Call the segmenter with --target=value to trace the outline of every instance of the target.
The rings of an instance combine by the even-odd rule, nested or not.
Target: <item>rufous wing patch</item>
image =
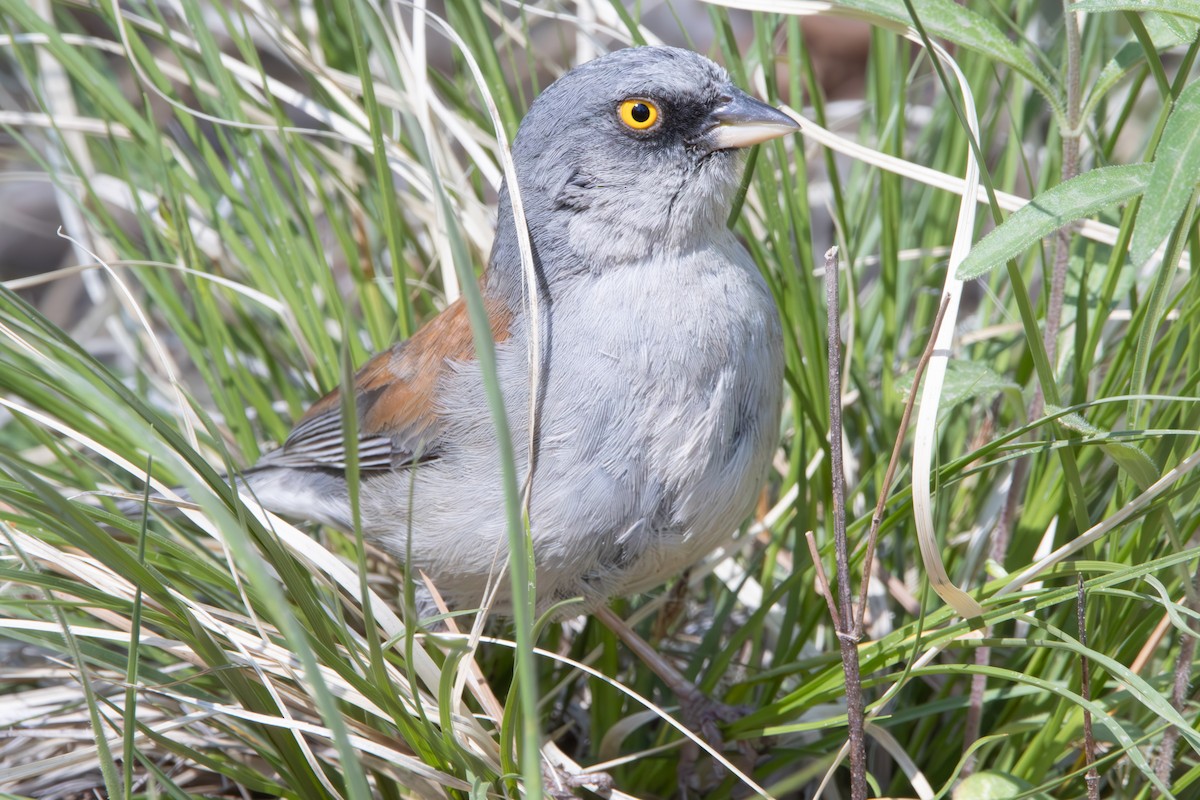
[[[427,323],[410,338],[373,357],[361,367],[355,377],[356,403],[359,419],[360,452],[377,450],[379,440],[390,440],[392,452],[389,459],[364,460],[362,467],[391,468],[435,456],[440,430],[437,396],[442,379],[451,361],[471,360],[476,354],[466,306],[461,297]],[[341,429],[341,407],[340,390],[334,390],[315,403],[301,419],[275,460],[292,463],[304,458],[303,452],[314,444],[312,438],[321,437],[320,458],[310,466],[326,467],[342,465],[344,453],[329,452],[331,434]],[[485,298],[485,306],[494,340],[498,343],[508,339],[513,319],[513,312],[504,301]]]

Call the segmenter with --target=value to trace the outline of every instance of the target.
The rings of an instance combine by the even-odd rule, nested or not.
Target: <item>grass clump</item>
[[[732,550],[692,571],[688,592],[621,600],[615,607],[706,692],[752,710],[724,731],[731,742],[770,745],[741,767],[768,796],[801,796],[830,781],[846,786],[846,677],[805,534],[826,566],[834,564],[824,292],[818,256],[835,243],[841,256],[843,366],[840,387],[850,573],[859,589],[875,502],[884,497],[858,653],[865,710],[867,787],[885,796],[945,797],[971,772],[993,776],[1029,796],[1192,797],[1200,772],[1197,706],[1189,684],[1200,627],[1197,284],[1197,14],[1187,2],[971,3],[848,1],[803,20],[799,4],[752,0],[753,11],[576,3],[569,6],[452,2],[439,10],[332,0],[311,4],[0,2],[0,119],[12,209],[41,208],[29,232],[64,231],[51,273],[35,270],[29,242],[6,233],[0,306],[0,715],[0,791],[35,797],[109,796],[462,797],[538,794],[549,770],[609,772],[619,795],[673,796],[684,737],[645,705],[675,701],[594,621],[496,628],[429,635],[406,623],[412,575],[353,535],[295,527],[242,505],[224,478],[282,439],[303,409],[372,353],[409,334],[467,287],[488,253],[506,142],[535,93],[575,61],[616,45],[667,40],[711,53],[754,93],[802,112],[805,134],[761,148],[734,224],[772,286],[788,336],[787,400],[776,464],[760,513]],[[191,498],[183,514],[133,521],[114,502],[178,486]],[[827,97],[824,52],[847,53],[858,36],[860,92]],[[893,478],[884,479],[910,392],[918,402]],[[705,797],[741,797],[751,790],[729,773],[714,773]],[[926,375],[915,387],[912,372],[936,332]],[[1075,621],[1082,579],[1086,637]],[[821,27],[850,16],[859,27]]]

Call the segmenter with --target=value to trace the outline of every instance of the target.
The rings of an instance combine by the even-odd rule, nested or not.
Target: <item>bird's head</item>
[[[521,124],[512,150],[527,220],[544,277],[551,284],[568,274],[599,270],[692,247],[723,230],[743,171],[745,147],[796,131],[797,125],[783,113],[751,97],[732,84],[727,73],[710,60],[691,51],[660,46],[623,49],[576,67],[547,88],[535,101]],[[492,267],[503,269],[519,263],[508,191],[503,191]]]

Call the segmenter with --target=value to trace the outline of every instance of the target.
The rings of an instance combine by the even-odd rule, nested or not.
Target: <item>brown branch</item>
[[[1197,638],[1186,633],[1181,633],[1179,652],[1176,659],[1171,699],[1171,706],[1182,713],[1187,702],[1192,676],[1192,667],[1197,645]],[[1180,731],[1177,727],[1171,726],[1164,733],[1154,767],[1156,775],[1164,785],[1170,785]],[[1200,591],[1200,566],[1192,584],[1195,589],[1193,596]],[[1185,598],[1185,603],[1194,611],[1200,610],[1193,602]]]
[[[835,622],[841,617],[824,569],[812,531],[807,531],[805,536],[809,551],[815,567],[817,588],[826,601],[832,618]]]
[[[964,725],[963,748],[965,754],[979,738],[981,731],[984,696],[987,684],[986,675],[979,673],[973,675],[970,685],[968,706]],[[973,774],[976,765],[978,750],[974,750],[968,754],[960,772],[960,779]],[[983,646],[976,649],[975,656],[975,665],[986,666],[990,663],[990,647]]]
[[[865,742],[865,718],[856,636],[853,631],[855,616],[850,586],[849,553],[846,531],[845,486],[842,446],[841,389],[841,353],[837,247],[832,247],[825,253],[825,281],[827,300],[828,373],[830,414],[830,452],[835,552],[837,572],[838,606],[834,624],[841,652],[846,683],[851,800],[867,800]]]
[[[1071,9],[1072,0],[1063,0],[1064,23],[1066,42],[1067,70],[1066,90],[1067,94],[1066,129],[1061,132],[1063,157],[1060,181],[1065,182],[1079,174],[1079,162],[1081,112],[1080,69],[1081,51],[1078,19]],[[1065,286],[1069,263],[1071,241],[1077,228],[1076,222],[1060,228],[1056,236],[1055,255],[1043,334],[1043,343],[1053,375],[1057,356],[1057,340],[1065,297]],[[1030,418],[1035,419],[1040,416],[1044,407],[1044,395],[1040,384],[1032,405]]]
[[[1083,711],[1084,743],[1084,758],[1088,767],[1085,778],[1088,800],[1099,800],[1099,788],[1100,778],[1095,766],[1095,751],[1096,747],[1093,732],[1091,711],[1085,707]],[[1083,575],[1077,577],[1077,612],[1078,638],[1082,647],[1087,648],[1086,613],[1084,582]],[[1090,680],[1090,662],[1086,655],[1082,655],[1080,660],[1081,676],[1081,694],[1085,701],[1091,701]]]

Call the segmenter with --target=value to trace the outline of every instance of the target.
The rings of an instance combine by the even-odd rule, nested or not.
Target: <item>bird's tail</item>
[[[248,468],[234,477],[221,476],[244,495],[249,494],[264,508],[282,516],[316,521],[344,529],[352,528],[344,476],[333,471],[321,470],[303,470],[265,465]],[[148,499],[123,499],[117,503],[122,515],[135,519],[142,517],[151,505],[161,513],[176,515],[185,507],[195,507],[195,502],[188,491],[180,487],[173,490],[180,500],[169,499],[160,494],[151,494]]]

